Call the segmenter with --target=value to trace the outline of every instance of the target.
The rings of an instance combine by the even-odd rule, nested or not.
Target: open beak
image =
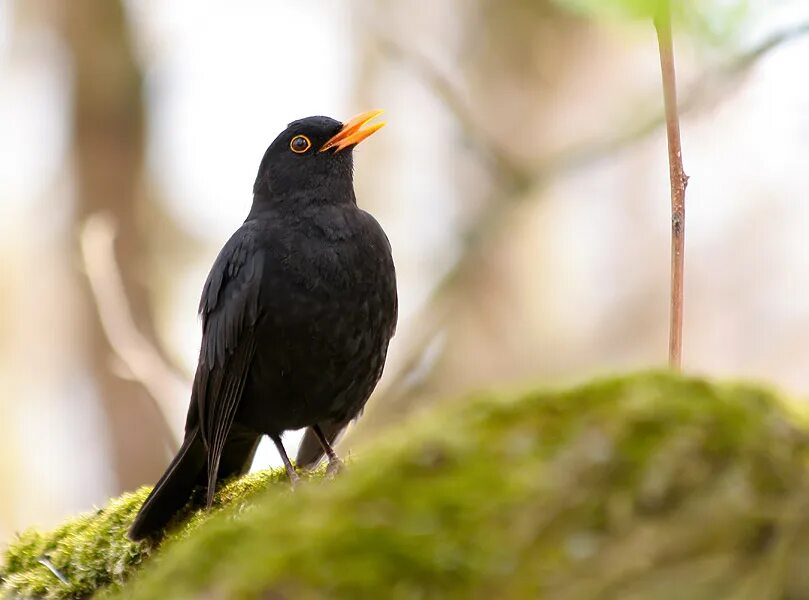
[[[341,130],[324,144],[319,151],[322,152],[330,149],[334,149],[338,152],[349,147],[356,145],[383,127],[385,123],[379,123],[363,128],[363,126],[383,112],[382,110],[374,110],[362,113],[354,117],[344,124]]]

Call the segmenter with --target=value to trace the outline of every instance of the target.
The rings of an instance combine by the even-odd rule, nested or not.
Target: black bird
[[[341,428],[359,415],[381,375],[397,319],[397,291],[389,240],[375,219],[357,206],[353,185],[353,148],[385,124],[365,125],[382,111],[369,111],[343,124],[325,116],[310,117],[293,122],[266,149],[253,189],[253,203],[247,219],[221,250],[205,283],[200,302],[203,335],[182,446],[142,506],[128,533],[133,541],[160,533],[201,484],[210,507],[219,480],[247,471],[261,436],[267,434],[274,441],[293,484],[299,478],[280,441],[283,431],[308,427],[321,446],[321,451],[308,450],[306,464],[317,462],[325,451],[332,471],[341,465],[330,444]]]

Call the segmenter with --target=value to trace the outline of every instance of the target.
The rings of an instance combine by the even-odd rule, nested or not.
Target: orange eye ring
[[[298,154],[302,154],[308,151],[311,147],[311,142],[307,136],[303,135],[296,135],[291,139],[290,144],[290,148],[293,152]]]

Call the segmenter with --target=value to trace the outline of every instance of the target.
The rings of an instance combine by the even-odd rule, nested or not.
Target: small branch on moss
[[[104,333],[115,354],[128,369],[132,377],[142,385],[163,418],[163,428],[167,444],[173,452],[180,446],[176,436],[169,424],[172,420],[171,405],[187,394],[188,383],[161,358],[160,354],[138,330],[131,313],[114,252],[115,227],[110,217],[96,214],[86,219],[80,235],[81,248],[85,269]]]
[[[43,556],[38,559],[37,558],[37,562],[45,567],[62,583],[66,585],[70,585],[70,582],[64,574],[60,570],[56,568],[53,564],[48,558]]]
[[[682,351],[683,302],[685,237],[685,194],[688,178],[683,169],[678,108],[677,104],[676,83],[672,35],[670,5],[666,0],[654,21],[658,39],[662,78],[669,162],[671,195],[671,287],[669,349],[669,365],[677,370],[681,367]]]

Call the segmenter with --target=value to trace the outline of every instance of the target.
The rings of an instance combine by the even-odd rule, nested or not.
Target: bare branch
[[[552,157],[544,159],[534,168],[519,166],[512,159],[488,161],[491,165],[507,165],[499,175],[507,180],[498,198],[492,198],[461,235],[463,246],[458,260],[438,282],[416,321],[433,323],[429,332],[411,343],[398,370],[385,380],[385,403],[404,399],[413,388],[406,383],[444,324],[446,315],[450,313],[454,292],[461,275],[474,264],[481,241],[498,228],[508,208],[532,196],[536,190],[552,180],[592,165],[642,140],[657,131],[665,122],[664,112],[655,111],[632,127],[623,128],[610,135],[578,143]],[[476,151],[483,157],[500,155],[495,144],[484,131],[479,128],[460,92],[426,59],[399,44],[380,36],[382,49],[420,75],[454,117]],[[741,77],[755,64],[774,50],[809,33],[809,20],[775,33],[759,43],[698,78],[689,89],[680,105],[680,114],[692,112],[702,105],[707,84],[729,84]]]
[[[140,332],[133,320],[114,252],[115,227],[111,217],[95,213],[85,220],[80,237],[82,256],[101,325],[110,345],[117,356],[131,372],[132,377],[144,387],[163,418],[172,449],[176,451],[180,444],[169,424],[173,421],[171,406],[188,393],[189,383],[162,359],[160,354]]]
[[[405,47],[391,38],[380,34],[378,41],[381,51],[411,69],[431,90],[441,101],[453,116],[463,134],[478,155],[483,158],[497,177],[504,177],[511,180],[524,180],[528,175],[517,161],[505,153],[480,124],[479,120],[475,119],[467,102],[463,100],[462,95],[444,74],[440,72],[430,60],[413,50]]]
[[[505,177],[518,192],[525,192],[550,180],[591,165],[646,138],[665,124],[664,111],[655,110],[645,117],[638,119],[635,125],[621,127],[611,134],[575,143],[569,148],[532,166],[522,165],[504,153],[474,118],[461,92],[425,57],[395,41],[381,35],[378,39],[383,52],[413,70],[435,94],[453,116],[474,150],[495,170],[498,177]],[[679,107],[680,115],[695,111],[705,103],[705,90],[728,86],[746,74],[752,66],[778,48],[809,34],[809,20],[776,32],[750,48],[732,57],[719,66],[704,73],[689,87]],[[651,106],[658,104],[650,100],[640,105]],[[607,121],[621,123],[625,119],[615,118]]]

